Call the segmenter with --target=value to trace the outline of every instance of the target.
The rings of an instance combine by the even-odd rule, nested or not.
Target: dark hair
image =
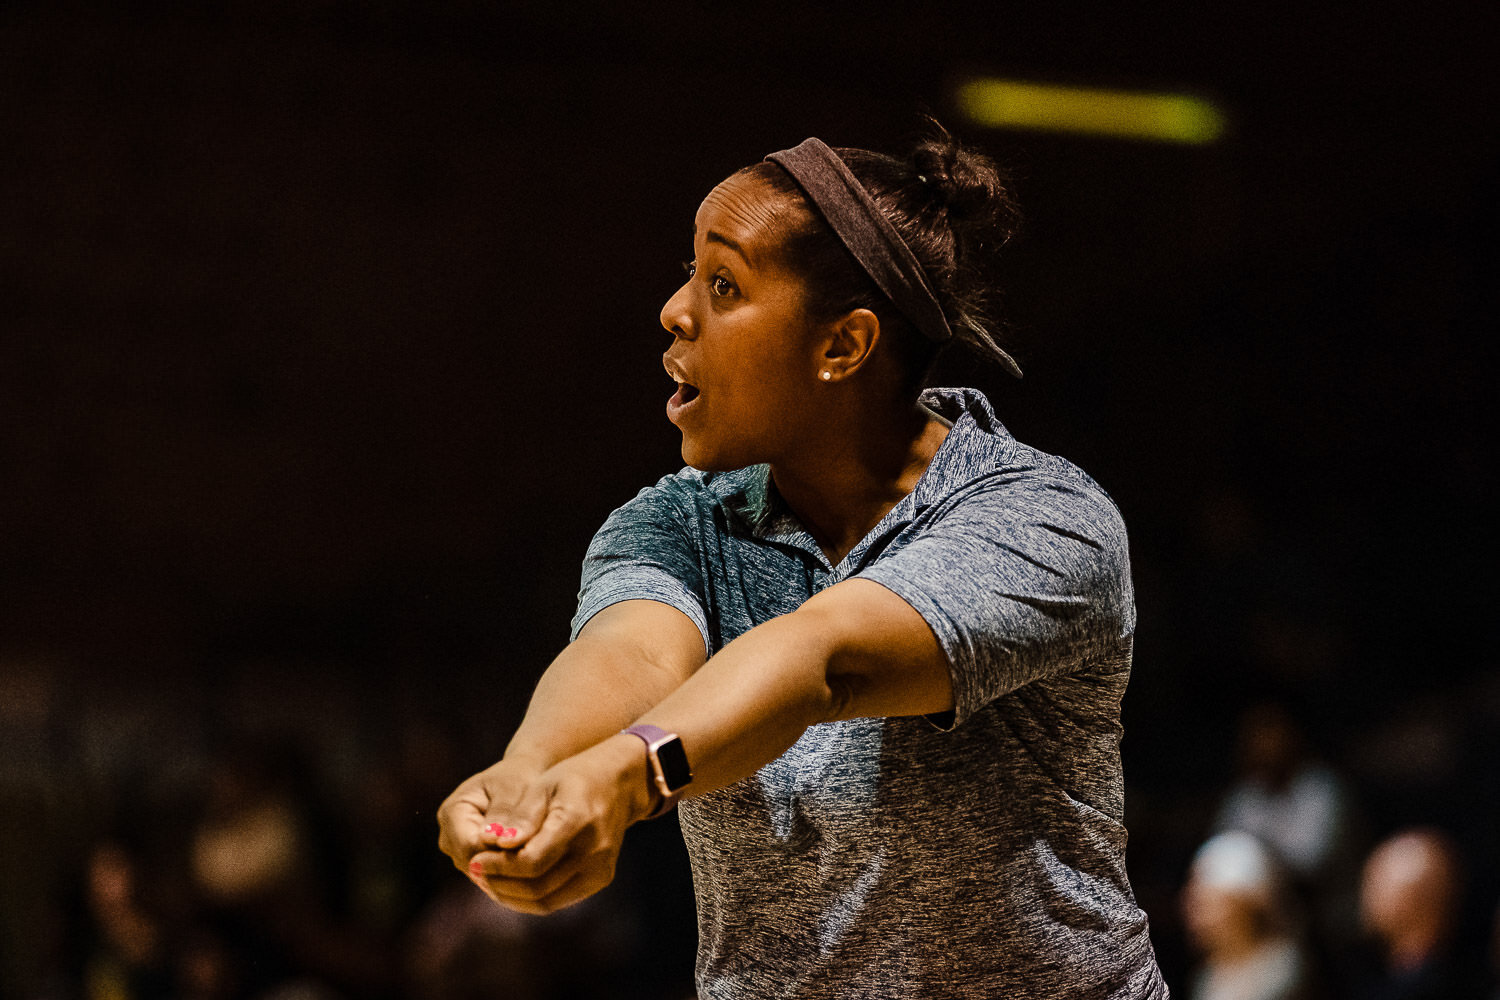
[[[838,148],[834,150],[873,198],[919,260],[954,333],[953,341],[988,359],[1000,361],[999,341],[988,308],[987,285],[975,261],[1011,239],[1019,225],[1019,212],[996,165],[988,157],[964,147],[934,122],[934,134],[920,143],[906,160],[862,149]],[[774,163],[762,162],[737,172],[763,182],[803,208],[803,219],[784,239],[779,253],[783,263],[801,276],[807,289],[806,310],[817,320],[828,319],[861,307],[874,310],[898,355],[913,393],[921,384],[942,346],[923,336],[897,312],[820,215],[811,208],[791,175]]]

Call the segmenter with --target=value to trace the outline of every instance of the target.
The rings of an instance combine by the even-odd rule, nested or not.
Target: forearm
[[[679,734],[695,774],[686,794],[695,796],[743,779],[787,750],[811,724],[865,716],[902,716],[938,712],[953,708],[953,694],[947,660],[929,627],[909,605],[878,584],[853,579],[821,593],[793,613],[762,624],[734,640],[639,720]]]
[[[547,913],[589,895],[610,880],[626,826],[649,815],[659,799],[651,785],[641,742],[636,736],[615,731],[534,777],[515,806],[483,817],[509,827],[511,814],[528,816],[496,842],[506,848],[472,860],[474,852],[449,851],[496,900],[522,912]],[[826,686],[819,683],[826,660],[809,640],[806,620],[789,617],[764,624],[733,642],[647,713],[646,720],[673,727],[683,739],[696,773],[688,794],[700,794],[744,777],[788,748],[831,704]],[[557,730],[552,712],[557,691],[550,685],[537,701],[520,739]],[[548,735],[542,744],[552,753],[562,742]],[[592,711],[587,717],[599,721],[606,713]]]
[[[946,660],[930,628],[907,603],[876,583],[854,579],[828,589],[792,613],[750,629],[688,675],[668,685],[659,702],[633,719],[625,718],[639,701],[652,696],[654,684],[626,686],[629,702],[576,688],[566,663],[541,687],[517,741],[517,752],[560,753],[566,743],[591,745],[540,773],[525,791],[535,806],[492,811],[487,821],[525,814],[501,850],[487,852],[470,872],[500,901],[523,912],[546,913],[583,898],[608,882],[627,825],[650,814],[655,800],[639,738],[616,731],[633,720],[653,724],[679,735],[695,775],[685,793],[696,796],[742,780],[782,754],[814,723],[861,716],[921,714],[951,708],[953,698]],[[473,855],[450,849],[463,865]],[[581,693],[587,709],[573,699]]]
[[[580,637],[562,651],[539,681],[522,722],[507,747],[506,758],[531,761],[544,768],[584,750],[631,724],[636,718],[669,695],[680,681],[665,671],[645,668],[599,642]]]
[[[659,704],[703,662],[702,640],[696,629],[679,611],[653,602],[630,602],[605,609],[552,662],[536,687],[523,721],[507,747],[506,758],[543,769],[593,746],[631,724],[653,706]]]
[[[681,736],[695,775],[685,794],[695,796],[729,785],[747,776],[788,749],[810,725],[832,718],[838,697],[828,682],[829,647],[809,620],[790,615],[767,622],[736,639],[640,719]]]

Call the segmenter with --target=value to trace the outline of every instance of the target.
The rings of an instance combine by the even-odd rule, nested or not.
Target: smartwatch
[[[661,805],[647,818],[654,818],[670,811],[682,791],[691,781],[693,777],[681,739],[675,734],[649,724],[638,724],[621,731],[638,737],[645,743],[649,767],[654,785],[662,797]]]

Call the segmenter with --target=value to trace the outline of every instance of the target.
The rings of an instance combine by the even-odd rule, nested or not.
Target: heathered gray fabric
[[[874,580],[907,600],[931,625],[951,663],[956,709],[945,730],[921,717],[861,719],[813,726],[783,756],[737,784],[682,804],[679,816],[693,865],[700,933],[698,976],[700,999],[998,997],[1016,1000],[1166,997],[1146,928],[1125,874],[1119,707],[1130,671],[1134,608],[1124,526],[1109,497],[1075,466],[1014,441],[977,391],[929,390],[923,401],[956,423],[917,487],[835,568],[777,500],[765,466],[712,475],[688,469],[660,481],[611,515],[588,548],[573,635],[600,609],[622,600],[648,597],[678,607],[698,625],[710,655],[756,624],[793,610],[814,593],[852,576]]]

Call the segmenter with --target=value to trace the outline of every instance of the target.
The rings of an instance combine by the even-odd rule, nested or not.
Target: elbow
[[[832,722],[854,717],[854,708],[856,701],[856,688],[852,678],[847,676],[829,675],[822,686],[822,695],[819,716],[815,721],[820,722]]]
[[[802,722],[807,726],[850,718],[858,696],[858,678],[838,668],[841,658],[837,643],[838,631],[819,611],[819,607],[806,605],[779,620],[785,629],[782,637],[789,647],[798,650],[795,687],[799,690],[798,707]]]
[[[837,621],[816,597],[780,620],[789,628],[785,638],[800,654],[799,683],[805,708],[804,717],[808,725],[848,718],[858,696],[858,678],[849,673],[841,642],[842,634]]]

